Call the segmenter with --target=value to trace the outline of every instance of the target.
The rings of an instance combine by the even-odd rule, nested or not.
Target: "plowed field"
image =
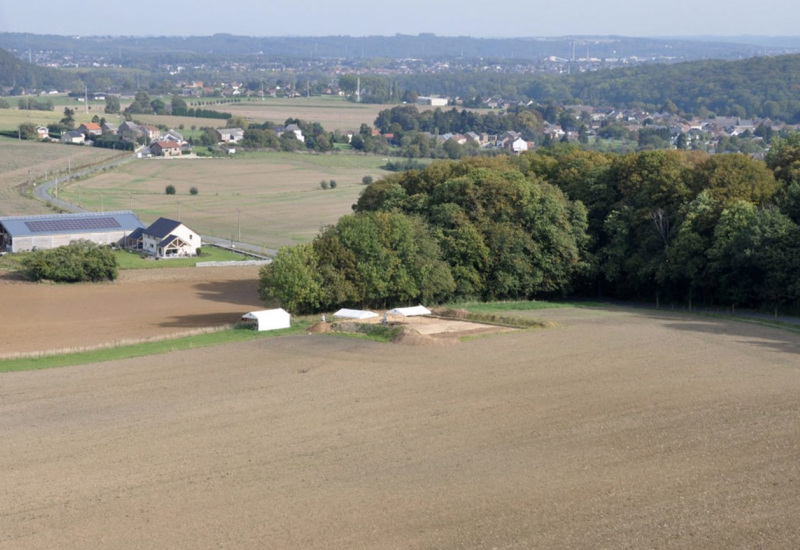
[[[559,309],[534,312],[537,317],[558,321],[559,328],[509,332],[447,346],[404,346],[349,339],[325,334],[270,339],[115,362],[0,375],[0,548],[274,548],[438,548],[486,549],[571,548],[800,548],[800,335],[731,321],[604,309]],[[243,304],[225,301],[219,310],[241,311]],[[199,287],[209,300],[220,289]]]

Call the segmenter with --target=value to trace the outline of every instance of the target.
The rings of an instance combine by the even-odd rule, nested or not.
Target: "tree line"
[[[775,139],[765,162],[742,154],[709,155],[698,151],[645,151],[620,155],[587,151],[570,146],[558,146],[513,157],[473,158],[456,162],[437,162],[425,169],[391,175],[366,187],[350,215],[323,230],[311,243],[281,250],[272,264],[261,271],[259,290],[265,301],[276,301],[296,312],[328,311],[340,307],[383,307],[391,305],[473,299],[486,300],[582,296],[645,301],[664,305],[740,307],[796,311],[800,308],[800,146],[800,133]]]

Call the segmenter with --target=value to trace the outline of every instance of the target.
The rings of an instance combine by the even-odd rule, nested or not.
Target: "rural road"
[[[58,177],[40,184],[34,188],[34,198],[68,212],[78,213],[87,211],[82,207],[55,197],[50,192],[54,187],[75,178],[88,176],[96,172],[111,168],[137,160],[141,161],[134,154],[100,165],[73,172],[69,175]],[[232,248],[258,255],[274,256],[278,253],[276,249],[265,249],[259,246],[206,235],[201,235],[202,240],[208,243],[225,248]]]

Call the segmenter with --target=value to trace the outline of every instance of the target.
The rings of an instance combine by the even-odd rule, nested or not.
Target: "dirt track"
[[[745,324],[689,317],[606,311],[560,309],[536,312],[537,317],[556,319],[563,328],[508,333],[449,346],[420,347],[380,344],[328,335],[290,337],[104,364],[0,375],[0,548],[800,548],[800,430],[800,335]]]

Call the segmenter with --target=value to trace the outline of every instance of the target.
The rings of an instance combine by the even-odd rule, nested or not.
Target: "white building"
[[[258,331],[276,330],[286,328],[290,328],[290,314],[281,308],[276,309],[255,311],[246,314],[242,316],[241,320],[246,323],[254,323]]]
[[[126,240],[126,246],[160,258],[168,258],[192,256],[197,255],[197,249],[201,247],[201,237],[196,233],[180,222],[164,218],[160,218],[149,226],[130,234]]]

